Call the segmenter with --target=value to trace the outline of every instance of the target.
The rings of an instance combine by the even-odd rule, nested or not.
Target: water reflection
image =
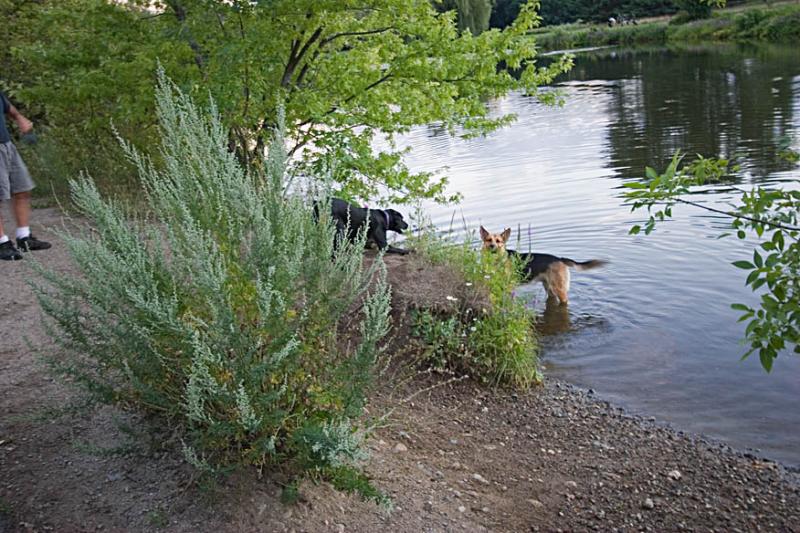
[[[537,331],[542,335],[550,336],[570,331],[572,327],[568,305],[561,305],[559,302],[552,299],[547,299],[544,310],[540,314],[537,321]]]
[[[610,167],[640,169],[647,165],[664,167],[677,149],[690,149],[708,156],[719,155],[730,158],[738,153],[748,161],[744,169],[759,177],[790,169],[790,165],[776,156],[781,139],[794,131],[796,93],[794,80],[798,73],[798,55],[796,50],[742,45],[702,46],[632,51],[605,50],[582,56],[567,78],[566,84],[580,85],[585,80],[601,79],[615,83],[606,86],[611,98],[608,109],[612,121],[609,127]]]

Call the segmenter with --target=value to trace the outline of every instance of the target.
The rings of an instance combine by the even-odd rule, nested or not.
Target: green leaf
[[[784,242],[783,231],[779,229],[773,234],[772,241],[775,245],[777,249],[782,251],[784,247]]]
[[[781,256],[777,253],[773,253],[768,256],[765,262],[765,265],[767,268],[771,268],[775,266],[780,260]]]
[[[768,373],[771,372],[773,364],[773,358],[768,351],[762,349],[759,355],[762,366]]]
[[[739,303],[735,303],[730,305],[730,307],[735,310],[745,311],[749,311],[750,309],[747,305]]]
[[[740,316],[740,318],[736,321],[738,322],[742,322],[754,316],[754,312],[750,311]]]
[[[749,270],[755,269],[755,265],[747,261],[741,260],[740,260],[732,263],[732,264],[738,268]]]
[[[781,301],[785,300],[786,296],[786,291],[783,285],[776,285],[773,289],[772,291],[776,298],[780,301]]]
[[[641,226],[639,225],[635,225],[631,227],[629,231],[629,235],[635,235],[639,233],[641,229]]]
[[[763,260],[757,250],[754,250],[753,255],[753,259],[755,264],[758,268],[762,268],[763,266]]]

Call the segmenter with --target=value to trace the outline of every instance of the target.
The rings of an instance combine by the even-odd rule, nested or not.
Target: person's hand
[[[29,120],[23,116],[20,116],[17,121],[21,134],[26,134],[30,132],[33,128],[33,123]]]

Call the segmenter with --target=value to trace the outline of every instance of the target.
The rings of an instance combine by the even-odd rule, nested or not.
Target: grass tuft
[[[466,292],[480,295],[482,297],[464,298],[455,313],[445,313],[422,309],[413,313],[413,333],[426,343],[426,360],[437,369],[465,372],[490,383],[526,388],[541,380],[538,363],[538,343],[534,328],[534,315],[523,303],[515,298],[513,292],[521,280],[521,266],[513,257],[473,250],[467,242],[453,245],[437,237],[430,231],[423,231],[409,240],[409,245],[433,264],[447,264],[462,277]]]

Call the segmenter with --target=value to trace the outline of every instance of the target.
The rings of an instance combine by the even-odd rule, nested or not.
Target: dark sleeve
[[[6,96],[3,92],[0,92],[0,99],[2,102],[2,112],[3,114],[7,114],[10,110],[10,103]]]

